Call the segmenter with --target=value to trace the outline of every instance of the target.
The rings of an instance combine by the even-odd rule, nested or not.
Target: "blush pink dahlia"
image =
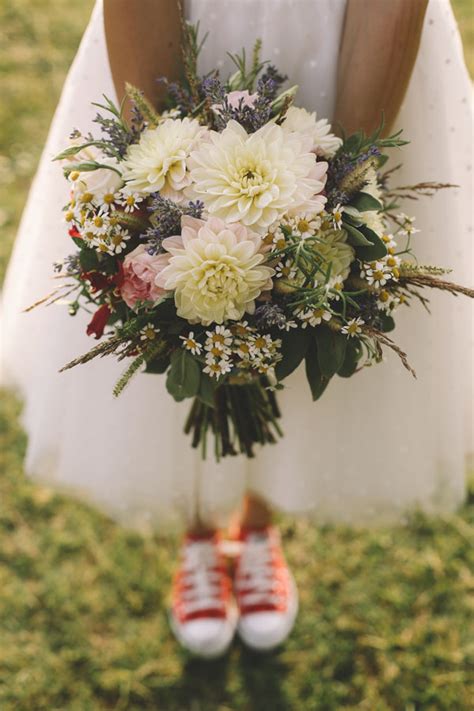
[[[157,301],[165,292],[165,290],[156,285],[156,278],[167,264],[169,260],[169,255],[149,255],[144,245],[140,245],[126,256],[123,265],[123,282],[120,288],[121,296],[130,308],[134,309],[138,301]]]

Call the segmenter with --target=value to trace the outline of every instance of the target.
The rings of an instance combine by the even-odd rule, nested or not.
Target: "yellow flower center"
[[[379,297],[380,301],[384,303],[388,301],[389,297],[389,293],[385,290],[382,290],[379,295]]]
[[[392,256],[390,256],[387,260],[387,265],[391,267],[396,266],[397,262],[397,260]]]
[[[310,229],[310,225],[308,221],[304,219],[300,219],[298,223],[297,227],[300,232],[305,232],[309,230]]]
[[[81,196],[80,199],[82,203],[87,203],[92,201],[93,197],[94,197],[92,193],[88,192],[84,192]]]
[[[143,334],[147,339],[152,340],[156,337],[156,333],[153,327],[149,326],[151,327],[146,327]]]
[[[114,196],[112,193],[108,193],[104,195],[103,199],[104,203],[111,205],[114,201]]]

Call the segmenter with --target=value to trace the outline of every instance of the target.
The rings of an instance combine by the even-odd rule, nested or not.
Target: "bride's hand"
[[[180,72],[180,59],[181,23],[178,0],[104,0],[104,25],[111,72],[119,102],[125,96],[125,82],[130,83],[143,90],[148,99],[158,106],[164,92],[164,87],[158,83],[157,78],[165,76],[171,80],[179,78]]]
[[[348,0],[339,59],[337,98],[334,123],[339,125],[349,134],[361,128],[370,133],[379,126],[383,111],[385,118],[385,135],[389,132],[397,116],[407,88],[418,51],[428,0]]]

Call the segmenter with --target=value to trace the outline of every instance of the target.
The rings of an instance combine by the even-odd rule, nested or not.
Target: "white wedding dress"
[[[117,401],[111,390],[123,367],[104,359],[59,375],[58,368],[95,344],[84,333],[88,315],[69,316],[66,307],[57,305],[24,314],[21,310],[52,289],[51,265],[73,250],[60,214],[67,192],[59,166],[50,159],[62,149],[72,128],[93,129],[91,102],[114,94],[105,45],[101,4],[98,0],[65,86],[24,215],[4,289],[2,322],[4,381],[17,387],[25,402],[23,421],[29,438],[25,469],[30,475],[94,503],[125,524],[141,528],[160,528],[192,519],[197,512],[209,521],[224,522],[246,489],[254,490],[284,512],[313,514],[318,521],[339,520],[352,523],[401,520],[406,511],[418,506],[427,511],[450,511],[463,500],[466,455],[472,419],[466,408],[472,379],[470,305],[447,294],[433,294],[431,318],[418,306],[399,311],[396,337],[419,374],[415,382],[395,358],[348,381],[335,379],[321,401],[312,404],[303,370],[293,375],[281,397],[285,437],[278,445],[265,447],[253,461],[238,457],[219,463],[202,461],[181,430],[190,403],[176,404],[167,393],[162,376],[140,375]],[[459,35],[448,0],[430,0],[419,56],[398,123],[412,143],[400,156],[405,165],[396,177],[401,185],[432,179],[462,186],[406,206],[406,211],[416,213],[421,232],[415,239],[421,262],[451,266],[454,281],[471,283],[472,229],[470,224],[471,162],[470,134],[472,113],[470,82],[463,61]],[[224,73],[231,70],[226,51],[250,50],[257,36],[263,40],[263,54],[301,86],[297,103],[330,118],[334,107],[337,61],[346,0],[188,0],[184,8],[189,18],[211,32],[202,54],[202,71],[219,65]]]

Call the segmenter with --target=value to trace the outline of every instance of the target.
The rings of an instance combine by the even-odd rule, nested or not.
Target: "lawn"
[[[302,609],[294,635],[283,648],[268,656],[256,656],[237,644],[224,660],[207,664],[191,659],[175,645],[166,621],[166,598],[177,549],[176,539],[144,538],[123,529],[92,509],[25,480],[21,469],[25,440],[18,423],[19,406],[13,396],[3,392],[0,419],[0,711],[99,711],[107,709],[182,711],[347,710],[370,711],[468,711],[474,694],[472,637],[469,626],[472,619],[474,500],[469,500],[457,516],[433,519],[415,515],[406,526],[357,531],[344,527],[315,527],[303,522],[282,521],[286,549],[301,591]],[[5,41],[0,44],[2,99],[0,106],[0,261],[3,270],[22,207],[67,67],[76,48],[92,3],[88,0],[5,0],[0,5],[0,24]],[[457,0],[455,5],[466,42],[468,60],[473,68],[474,30],[469,1]]]

